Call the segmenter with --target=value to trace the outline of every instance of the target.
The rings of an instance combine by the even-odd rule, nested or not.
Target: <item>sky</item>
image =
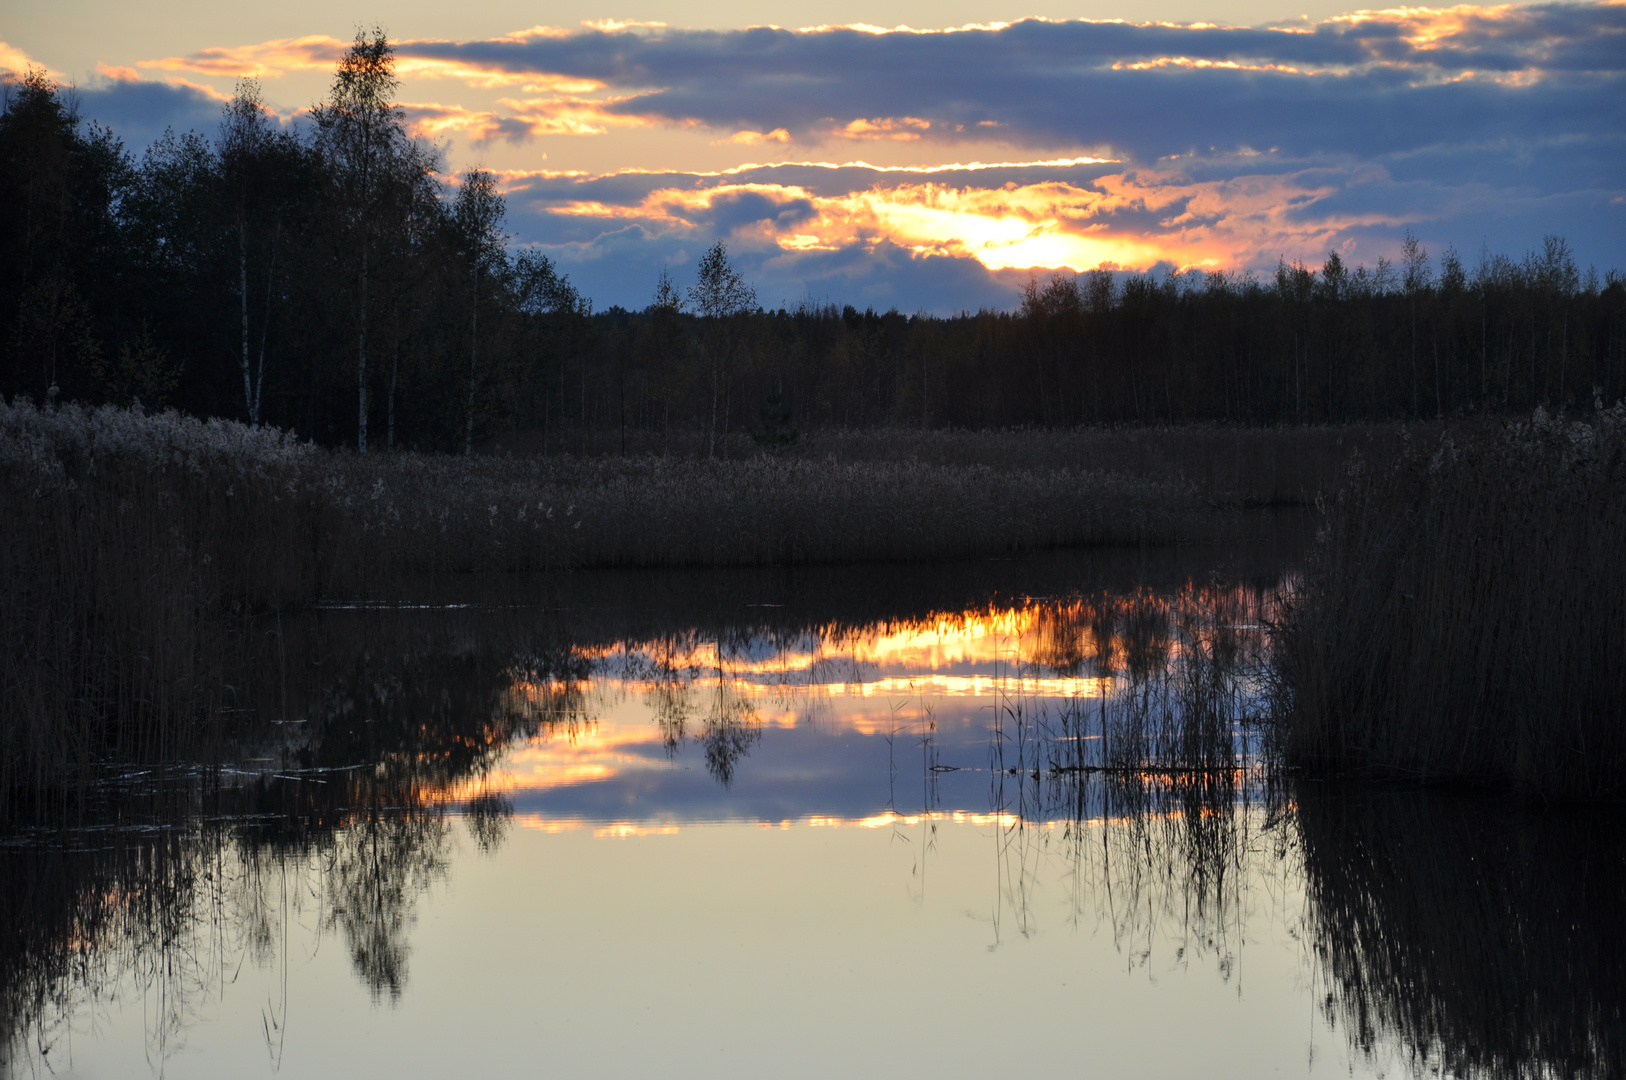
[[[0,70],[37,65],[73,89],[82,116],[109,125],[137,155],[167,127],[213,133],[239,76],[258,78],[266,101],[289,124],[325,97],[335,63],[359,28],[382,27],[398,45],[399,99],[415,132],[439,146],[449,180],[472,166],[494,170],[507,197],[510,242],[547,253],[598,306],[645,307],[663,266],[681,287],[708,246],[722,239],[766,307],[812,302],[942,313],[1013,306],[1028,278],[1091,268],[1270,273],[1280,260],[1318,266],[1333,249],[1355,265],[1395,257],[1408,229],[1434,257],[1453,244],[1471,269],[1484,250],[1519,257],[1551,233],[1566,237],[1582,266],[1623,267],[1626,248],[1626,1],[1353,11],[1317,0],[1021,0],[837,0],[756,3],[569,0],[544,6],[512,2],[235,5],[58,0],[0,10]]]

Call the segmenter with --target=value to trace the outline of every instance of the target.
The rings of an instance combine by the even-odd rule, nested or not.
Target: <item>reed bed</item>
[[[812,460],[833,457],[840,461],[911,461],[946,466],[983,465],[999,469],[1072,469],[1111,473],[1152,483],[1190,486],[1209,504],[1232,507],[1310,506],[1336,489],[1352,452],[1383,460],[1399,450],[1407,438],[1437,432],[1439,425],[1408,425],[1393,423],[1342,426],[1242,427],[1207,424],[1159,426],[984,430],[928,429],[839,429],[809,433],[793,452]]]
[[[1141,480],[1113,473],[1068,468],[1016,469],[895,462],[818,462],[760,457],[743,461],[658,458],[481,458],[409,455],[370,458],[338,453],[326,459],[323,483],[334,507],[337,527],[354,551],[366,551],[364,570],[525,570],[598,566],[756,565],[938,558],[1082,544],[1204,542],[1235,528],[1233,521],[1207,507],[1193,484]]]
[[[220,733],[219,716],[232,705],[225,675],[230,608],[286,602],[309,596],[313,587],[310,531],[315,505],[304,479],[314,453],[278,432],[112,408],[44,410],[0,403],[0,716],[0,793],[24,786],[41,791],[65,773],[109,760],[157,760],[191,752]]]
[[[842,433],[808,440],[796,454],[745,458],[360,455],[316,448],[278,431],[122,408],[38,407],[19,399],[0,410],[0,793],[47,790],[108,763],[217,758],[233,735],[230,718],[245,705],[231,677],[249,613],[303,607],[327,600],[394,598],[407,576],[606,567],[751,566],[982,556],[1061,546],[1213,542],[1241,532],[1240,497],[1211,473],[1200,479],[1172,463],[1146,464],[1155,433]],[[1205,429],[1181,452],[1192,460],[1218,458],[1216,438],[1259,449],[1278,437],[1291,443],[1277,457],[1314,457],[1287,432],[1250,436]],[[1337,437],[1305,436],[1331,454]]]
[[[1287,761],[1316,772],[1363,772],[1399,778],[1504,785],[1552,799],[1617,799],[1626,794],[1626,658],[1626,409],[1618,406],[1578,423],[1538,414],[1528,422],[1450,431],[1438,439],[1414,445],[1392,465],[1366,469],[1335,500],[1302,594],[1291,605],[1277,635],[1274,732]]]
[[[1058,469],[1115,474],[1157,484],[1170,483],[1193,486],[1209,504],[1229,507],[1310,506],[1336,488],[1352,451],[1380,460],[1398,451],[1408,438],[1430,437],[1441,429],[1441,423],[1389,423],[1252,427],[1213,424],[981,429],[886,427],[813,429],[802,433],[794,443],[775,452],[782,459],[820,464],[885,464],[903,462],[939,466],[984,466],[999,471],[1046,471]],[[710,442],[704,430],[644,431],[585,433],[572,445],[577,457],[652,456],[690,460],[705,460]],[[763,457],[764,449],[747,433],[718,436],[714,452],[724,460],[743,461]],[[490,455],[536,456],[541,443],[534,435],[516,433],[498,437],[483,450]]]

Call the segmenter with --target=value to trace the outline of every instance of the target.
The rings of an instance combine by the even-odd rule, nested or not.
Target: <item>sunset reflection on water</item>
[[[1120,709],[1135,695],[1162,694],[1168,708],[1190,659],[1212,653],[1219,638],[1234,670],[1225,673],[1239,695],[1251,698],[1265,649],[1264,624],[1278,598],[1276,591],[1190,584],[1176,591],[1021,599],[1008,603],[863,625],[827,625],[786,633],[749,630],[622,641],[574,651],[567,678],[519,671],[503,691],[503,707],[542,718],[534,735],[513,747],[483,784],[516,802],[516,825],[552,831],[592,826],[606,835],[639,835],[689,822],[756,819],[827,825],[985,814],[992,739],[1010,744],[1009,725],[1025,726],[1018,749],[1045,756],[1049,768],[1068,740],[1100,740],[1100,732],[1062,731],[1067,721]],[[896,803],[903,772],[929,782],[914,798],[950,800],[905,811]],[[695,775],[703,757],[716,783],[700,783]],[[839,791],[820,782],[839,777]]]

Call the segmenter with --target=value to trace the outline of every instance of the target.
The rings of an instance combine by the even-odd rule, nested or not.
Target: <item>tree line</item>
[[[540,364],[522,365],[520,357],[576,355],[590,342],[589,305],[545,257],[508,251],[502,199],[493,174],[477,168],[448,179],[436,149],[407,132],[389,40],[377,32],[360,34],[337,68],[329,94],[298,130],[275,122],[252,79],[240,81],[213,134],[167,132],[137,158],[105,127],[80,122],[70,97],[35,70],[7,85],[0,140],[0,391],[37,400],[131,401],[290,427],[319,441],[369,446],[467,446],[479,428],[528,421],[546,392]]]
[[[1452,248],[1435,260],[1408,233],[1399,262],[1352,268],[1333,252],[1319,268],[1283,263],[1268,277],[1220,272],[1125,274],[1099,270],[1030,281],[1015,309],[935,317],[804,302],[794,309],[764,310],[719,241],[700,260],[692,285],[659,270],[646,308],[597,311],[545,255],[510,247],[496,177],[477,168],[449,178],[434,147],[410,135],[398,104],[392,45],[379,31],[359,33],[307,125],[290,129],[272,119],[253,80],[242,80],[213,134],[168,132],[137,158],[108,129],[79,120],[70,97],[35,70],[7,85],[0,132],[0,392],[46,400],[135,402],[288,427],[325,444],[455,450],[520,432],[541,448],[643,446],[715,454],[719,438],[746,432],[777,448],[806,426],[987,426],[1194,422],[1307,423],[1589,407],[1626,396],[1626,278],[1580,270],[1560,237],[1520,259],[1483,251],[1471,269]]]

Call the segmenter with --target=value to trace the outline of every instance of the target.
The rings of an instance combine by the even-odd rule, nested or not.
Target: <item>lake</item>
[[[404,585],[398,603],[347,603],[245,625],[234,687],[248,734],[221,766],[113,767],[68,815],[14,828],[0,839],[5,1076],[981,1076],[1001,1071],[1130,1076],[1609,1076],[1623,1065],[1626,949],[1617,908],[1626,880],[1626,830],[1618,813],[1539,808],[1481,795],[1310,783],[1273,769],[1258,718],[1268,683],[1268,622],[1296,586],[1304,528],[1291,521],[1255,542],[1226,548],[1074,552],[930,565],[424,581]]]

